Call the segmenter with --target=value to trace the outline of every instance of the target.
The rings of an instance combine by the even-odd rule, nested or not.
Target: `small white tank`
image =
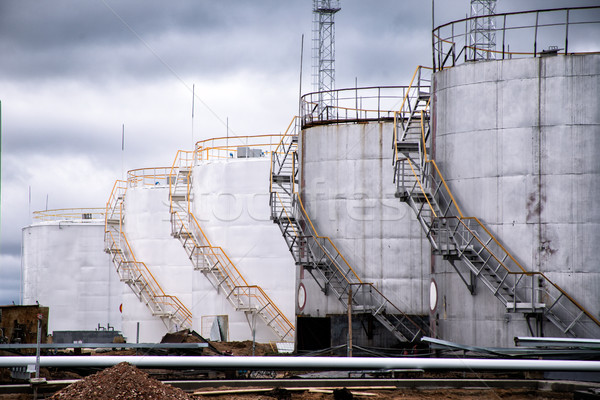
[[[122,285],[109,257],[104,251],[104,208],[89,209],[79,208],[41,211],[34,212],[34,222],[23,229],[23,254],[22,258],[23,278],[23,305],[38,304],[49,307],[48,330],[92,330],[113,327],[116,331],[121,329],[120,307]]]

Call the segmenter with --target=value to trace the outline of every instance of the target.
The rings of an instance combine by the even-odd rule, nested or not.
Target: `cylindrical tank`
[[[294,296],[295,264],[277,225],[270,220],[269,196],[269,185],[270,163],[269,150],[277,145],[281,136],[270,136],[224,138],[198,143],[197,148],[198,160],[193,169],[193,212],[211,244],[222,248],[249,285],[259,285],[293,325],[294,323]],[[251,314],[235,310],[222,291],[217,292],[203,272],[195,271],[193,279],[193,310],[194,328],[208,337],[213,335],[217,322],[221,331],[232,341],[249,340],[253,338]],[[258,343],[279,340],[278,336],[256,316],[255,327],[255,338]],[[295,339],[292,334],[286,341]]]
[[[600,240],[600,103],[600,55],[564,55],[464,64],[435,73],[434,126],[435,159],[464,214],[480,218],[527,270],[543,272],[595,315],[599,317],[600,268],[594,247]],[[438,258],[435,263],[434,275],[439,291],[436,315],[439,320],[438,337],[457,342],[488,346],[512,346],[514,336],[530,336],[531,332],[521,314],[511,313],[483,286],[472,296],[448,263]],[[549,322],[544,327],[545,336],[560,335]]]
[[[301,173],[300,192],[307,212],[319,234],[330,238],[363,281],[372,283],[403,312],[410,315],[429,316],[428,306],[427,283],[429,279],[431,253],[430,246],[410,208],[395,197],[396,188],[393,179],[392,154],[393,120],[356,123],[352,122],[317,125],[303,129],[300,136],[300,169]],[[347,319],[342,303],[334,296],[324,296],[308,272],[300,271],[299,281],[306,293],[306,300],[299,314],[305,317],[331,317],[331,345],[346,343],[345,330],[347,326]],[[357,328],[355,338],[361,345],[392,346],[397,341],[381,326],[362,340],[359,336],[363,330]],[[374,321],[366,322],[370,326]]]
[[[121,320],[119,312],[122,285],[109,257],[104,251],[104,209],[62,209],[34,212],[34,222],[23,229],[23,255],[22,259],[23,279],[23,304],[37,304],[49,307],[48,333],[60,330],[92,330],[112,327],[116,330],[121,330]]]
[[[192,280],[193,268],[180,242],[171,236],[170,209],[168,175],[171,168],[149,168],[129,171],[124,204],[124,232],[137,261],[144,263],[166,295],[176,296],[188,309],[192,310]],[[150,310],[127,285],[123,287],[123,334],[129,342],[136,342],[139,322],[139,342],[159,342],[166,332],[184,328],[152,314]]]

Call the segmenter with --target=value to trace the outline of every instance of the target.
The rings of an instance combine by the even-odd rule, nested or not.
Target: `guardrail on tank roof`
[[[407,86],[383,86],[379,87],[363,87],[339,89],[328,91],[335,100],[333,105],[322,107],[320,101],[323,92],[314,92],[303,95],[301,99],[301,124],[303,128],[314,125],[348,122],[360,122],[393,120],[395,111],[399,107],[406,95]]]
[[[464,62],[481,60],[523,58],[561,54],[584,54],[600,52],[600,43],[598,39],[598,29],[600,29],[600,6],[547,9],[505,13],[465,18],[441,25],[433,29],[434,69],[441,70]],[[495,19],[495,28],[488,33],[495,36],[496,49],[476,47],[469,27],[479,19]]]
[[[105,208],[66,208],[64,209],[57,209],[38,211],[33,211],[33,220],[37,222],[56,221],[63,221],[67,220],[71,221],[84,222],[91,220],[104,220],[105,216]]]
[[[154,186],[169,186],[169,180],[168,182],[171,167],[152,167],[150,168],[143,168],[131,170],[127,172],[127,187],[131,188],[135,187]]]
[[[276,149],[282,138],[282,134],[265,134],[261,135],[235,136],[210,138],[205,140],[199,141],[195,144],[194,161],[202,161],[232,158],[253,158],[264,157]]]

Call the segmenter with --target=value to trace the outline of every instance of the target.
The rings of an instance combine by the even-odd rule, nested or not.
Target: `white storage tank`
[[[600,99],[600,54],[583,55],[558,55],[543,57],[468,63],[435,73],[434,122],[435,158],[464,214],[480,218],[527,270],[541,272],[564,289],[596,317],[600,317],[600,269],[595,248],[600,239]],[[514,336],[532,336],[533,332],[520,313],[508,313],[505,307],[483,287],[473,298],[447,262],[437,258],[434,276],[439,290],[436,317],[439,321],[438,338],[481,346],[512,346]],[[563,336],[547,321],[542,328],[544,336]]]
[[[261,135],[244,137],[219,138],[198,142],[196,146],[196,160],[192,174],[192,211],[211,244],[222,248],[247,283],[260,286],[275,305],[294,326],[295,263],[278,228],[270,219],[269,196],[270,152],[281,140],[281,135]],[[193,278],[193,316],[195,329],[208,337],[226,336],[229,341],[252,340],[253,336],[257,342],[278,341],[282,339],[257,316],[253,326],[252,314],[235,310],[221,289],[219,293],[201,271],[195,271]],[[294,335],[292,331],[283,341],[294,341]]]
[[[78,208],[70,209],[49,210],[34,212],[34,222],[23,229],[22,253],[23,287],[22,305],[38,304],[49,307],[48,331],[71,330],[121,329],[121,319],[120,312],[122,284],[108,256],[104,251],[104,208]]]
[[[430,246],[410,208],[396,198],[392,164],[393,110],[400,108],[405,88],[398,87],[391,93],[389,88],[364,88],[337,91],[339,108],[333,111],[334,116],[321,121],[307,113],[303,114],[304,127],[299,139],[300,194],[307,212],[320,235],[329,237],[363,282],[370,282],[403,312],[418,321],[427,319],[429,312],[427,285],[429,280],[431,253]],[[300,270],[298,283],[303,285],[302,307],[298,309],[300,334],[300,316],[309,326],[315,323],[314,328],[307,328],[307,334],[318,329],[330,329],[332,346],[346,343],[347,318],[344,306],[335,296],[325,296],[309,272]],[[353,341],[358,345],[392,347],[399,343],[384,327],[365,313],[361,324],[370,328],[356,327]],[[342,105],[342,97],[349,97],[348,108]],[[310,105],[310,93],[303,101]],[[356,315],[354,319],[359,320],[362,316]],[[359,111],[349,110],[357,107]]]
[[[171,167],[158,167],[132,170],[128,172],[127,187],[124,198],[124,218],[123,231],[137,261],[145,265],[166,295],[175,296],[190,310],[192,310],[192,280],[193,268],[181,244],[171,236],[169,189],[168,177]],[[164,319],[152,314],[149,307],[141,301],[128,285],[124,284],[123,291],[123,334],[129,342],[159,342],[166,332],[187,328],[168,319]]]

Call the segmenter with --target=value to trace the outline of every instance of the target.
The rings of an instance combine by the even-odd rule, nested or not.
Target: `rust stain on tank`
[[[532,222],[537,218],[539,223],[539,217],[544,208],[544,204],[546,200],[545,195],[543,195],[538,199],[538,193],[533,192],[529,194],[526,205],[527,211],[526,222]]]

